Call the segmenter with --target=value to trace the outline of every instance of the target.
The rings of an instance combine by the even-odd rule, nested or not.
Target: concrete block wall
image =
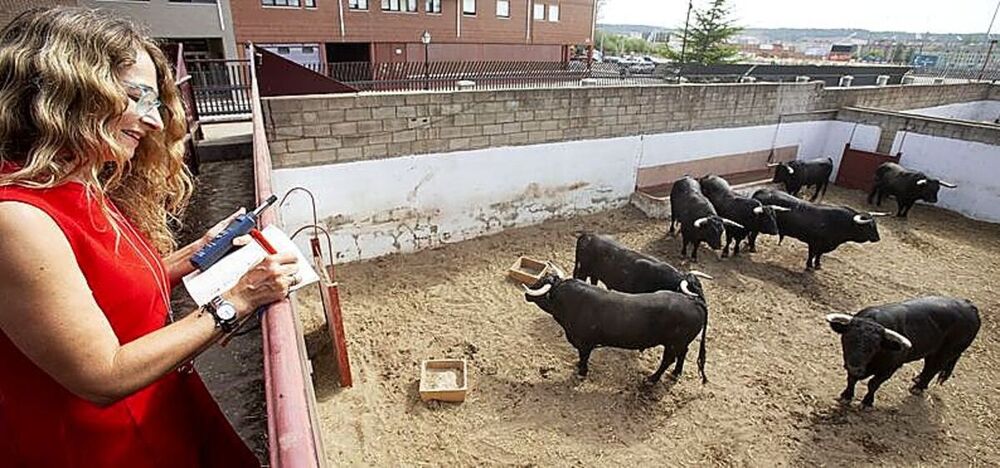
[[[898,132],[907,132],[952,139],[983,143],[989,145],[1000,146],[1000,126],[984,123],[962,122],[934,117],[928,117],[911,114],[877,110],[850,108],[845,108],[838,113],[837,120],[877,126],[882,129],[881,136],[875,151],[889,153],[899,150],[893,146]]]
[[[778,121],[779,115],[853,106],[872,107],[893,110],[919,108],[958,102],[983,100],[998,88],[987,84],[921,85],[823,89],[821,83],[670,85],[634,87],[511,90],[381,94],[352,94],[266,98],[263,104],[271,153],[276,168],[301,167],[413,155],[546,143],[773,124]]]
[[[515,90],[355,95],[334,95],[270,98],[264,101],[265,122],[275,168],[300,167],[411,155],[685,131],[770,124],[778,121],[779,114],[810,111],[822,90],[820,83],[799,84],[747,84]]]
[[[995,87],[985,83],[969,83],[971,84],[913,85],[872,86],[849,88],[832,88],[824,90],[820,100],[817,104],[817,109],[838,109],[846,107],[865,107],[889,110],[901,110],[931,107],[955,103],[986,100]]]

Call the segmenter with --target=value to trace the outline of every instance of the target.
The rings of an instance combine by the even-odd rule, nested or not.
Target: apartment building
[[[0,28],[6,26],[14,17],[31,8],[40,7],[49,7],[63,5],[71,6],[77,4],[76,0],[0,0]]]
[[[175,43],[183,43],[186,57],[190,59],[206,59],[235,58],[239,56],[230,11],[230,0],[75,0],[79,6],[112,11],[130,18],[146,27],[151,35],[168,44]],[[244,2],[250,0],[233,0],[237,2]]]
[[[516,60],[559,61],[568,59],[573,46],[593,44],[595,0],[234,0],[232,6],[236,42],[251,41],[300,63],[337,62],[403,62],[424,60],[435,61],[485,60]]]

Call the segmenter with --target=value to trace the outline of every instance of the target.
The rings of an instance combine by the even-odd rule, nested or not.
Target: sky
[[[999,0],[740,0],[729,0],[733,16],[739,26],[751,28],[855,28],[879,31],[929,32],[934,33],[985,33]],[[648,25],[672,28],[683,26],[688,0],[607,0],[607,4],[598,23]],[[695,9],[707,6],[710,0],[694,0]],[[1000,31],[1000,17],[991,29],[995,36]]]

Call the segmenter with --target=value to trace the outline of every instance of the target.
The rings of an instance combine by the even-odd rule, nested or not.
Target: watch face
[[[216,311],[217,316],[222,320],[232,320],[236,318],[237,314],[235,309],[233,305],[226,303],[224,303],[217,308]]]

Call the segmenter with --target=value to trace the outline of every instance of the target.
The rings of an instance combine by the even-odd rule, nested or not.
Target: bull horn
[[[731,220],[725,218],[721,218],[723,223],[729,225],[742,229],[746,228],[742,225]]]
[[[753,213],[756,215],[760,215],[764,213],[764,207],[762,206],[758,206],[753,209]]]
[[[899,333],[885,327],[884,332],[885,338],[898,343],[906,349],[912,348],[912,344],[909,339]]]
[[[794,170],[791,166],[787,166],[788,174],[790,175],[794,174]]]
[[[547,264],[553,269],[556,274],[560,279],[564,279],[567,277],[565,272],[560,268],[556,266],[554,262],[548,261]]]
[[[687,280],[682,280],[680,284],[680,290],[686,295],[694,297],[701,297],[699,296],[688,289],[688,284],[689,284]]]
[[[948,188],[953,188],[951,189],[957,188],[957,185],[949,182],[939,180],[939,184]]]
[[[708,218],[707,217],[703,217],[695,220],[693,224],[694,226],[699,228],[706,222]]]
[[[694,276],[709,280],[713,280],[715,279],[711,276],[705,273],[695,270],[691,270],[688,272]]]
[[[533,297],[538,297],[546,295],[548,293],[552,286],[550,283],[547,283],[541,287],[537,289],[532,289],[527,286],[522,285],[524,289],[526,294]]]
[[[924,178],[922,178],[916,182],[916,185],[920,186],[922,185],[926,185],[928,182],[928,180]]]
[[[840,313],[832,313],[825,316],[827,322],[846,325],[846,324],[850,323],[853,317],[849,315]]]
[[[889,216],[892,214],[888,212],[869,212],[869,215],[873,217],[882,217]]]
[[[778,162],[780,163],[767,163],[766,166],[769,167],[775,167],[781,165],[782,163]]]
[[[874,218],[864,219],[864,218],[861,214],[858,214],[854,215],[853,220],[855,223],[860,225],[867,224],[874,222]]]
[[[777,205],[767,205],[771,208],[777,212],[788,212],[792,211],[792,210],[786,207],[781,206]]]

